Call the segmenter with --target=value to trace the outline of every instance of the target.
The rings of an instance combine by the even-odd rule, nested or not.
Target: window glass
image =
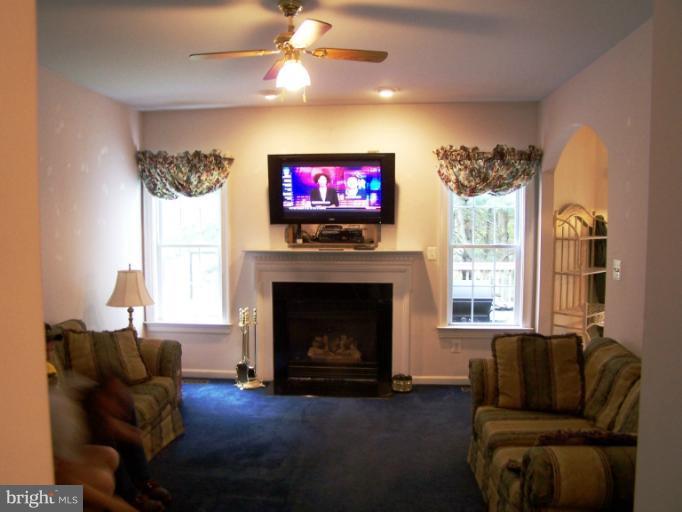
[[[152,230],[150,238],[153,242],[151,261],[154,275],[154,296],[153,320],[158,322],[181,323],[218,323],[224,321],[223,291],[222,232],[222,190],[194,198],[183,197],[173,200],[151,198],[150,214],[154,216],[148,224]]]
[[[523,189],[502,196],[484,195],[473,198],[453,197],[450,241],[451,249],[451,323],[470,323],[520,325],[519,299],[521,295],[521,285],[520,281],[523,246],[520,209],[523,202]]]

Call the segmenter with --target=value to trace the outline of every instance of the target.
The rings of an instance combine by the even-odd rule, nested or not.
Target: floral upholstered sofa
[[[94,381],[100,382],[109,375],[114,375],[127,384],[132,395],[146,455],[150,459],[185,431],[179,407],[181,400],[181,346],[179,341],[137,338],[136,333],[128,329],[98,332],[88,331],[84,322],[80,320],[67,320],[51,327],[63,332],[63,342],[57,345],[51,355],[51,361],[59,373],[65,371],[73,371]]]
[[[468,460],[490,511],[545,511],[632,510],[633,504],[641,360],[613,339],[603,338],[593,340],[583,352],[579,336],[543,337],[538,335],[522,336],[497,336],[493,341],[493,359],[472,359],[469,367],[473,406],[473,425]]]

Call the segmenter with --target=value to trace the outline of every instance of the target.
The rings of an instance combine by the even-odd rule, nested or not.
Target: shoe
[[[153,480],[148,480],[142,483],[142,492],[151,499],[159,501],[165,505],[167,505],[172,501],[172,497],[169,491],[163,487],[157,482]]]
[[[133,505],[138,511],[145,512],[164,512],[165,508],[162,502],[156,500],[151,498],[145,494],[141,493],[136,496],[135,501]]]

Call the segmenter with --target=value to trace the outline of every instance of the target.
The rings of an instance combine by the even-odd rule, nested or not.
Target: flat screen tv
[[[395,180],[395,153],[372,153],[346,154],[320,154],[268,155],[270,224],[324,224],[328,223],[394,224]]]

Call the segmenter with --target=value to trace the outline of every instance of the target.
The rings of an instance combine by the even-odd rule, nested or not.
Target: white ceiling
[[[393,86],[401,92],[391,101],[405,103],[469,101],[513,101],[540,100],[652,16],[651,0],[303,0],[304,9],[297,19],[298,23],[308,17],[329,22],[334,27],[313,46],[387,50],[390,56],[381,64],[321,60],[307,55],[303,60],[313,82],[307,93],[308,104],[367,104],[384,102],[374,92],[378,86]],[[263,57],[234,60],[189,62],[187,54],[195,52],[273,48],[272,39],[286,28],[286,21],[273,0],[38,0],[39,64],[100,93],[142,110],[262,105],[266,102],[258,92],[275,86],[261,79],[275,58]],[[300,95],[285,99],[287,105],[301,104]]]

